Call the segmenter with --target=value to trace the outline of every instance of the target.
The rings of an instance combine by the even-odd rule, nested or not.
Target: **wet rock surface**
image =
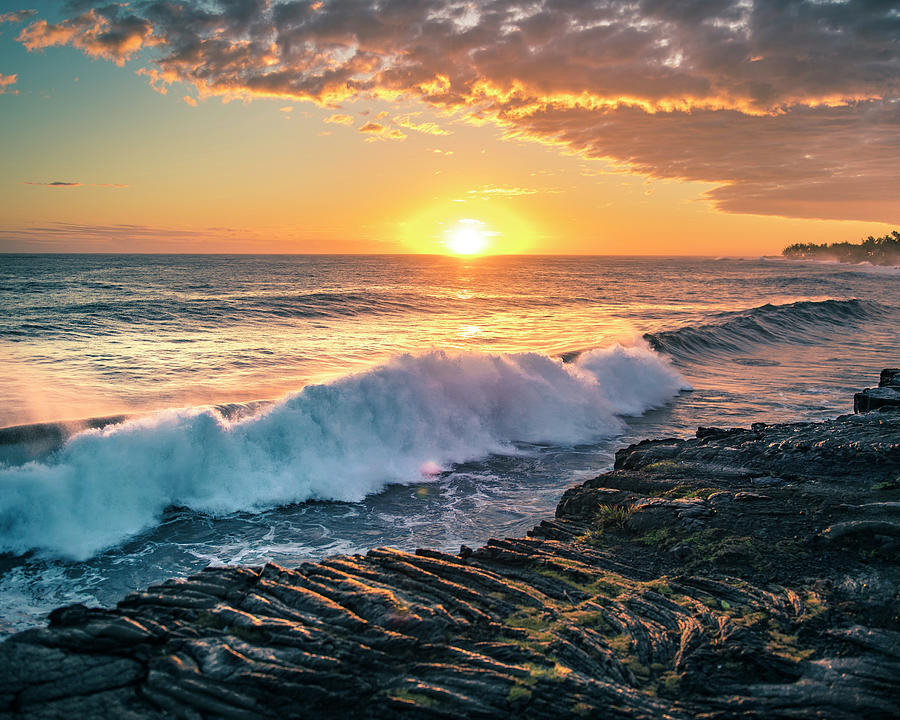
[[[0,646],[0,717],[50,718],[318,718],[601,717],[624,718],[896,718],[900,679],[900,639],[897,556],[900,520],[900,412],[889,409],[817,423],[754,426],[750,429],[702,428],[695,439],[645,441],[617,453],[615,469],[566,492],[553,519],[542,522],[527,538],[496,540],[453,556],[423,549],[412,554],[381,548],[362,556],[338,556],[288,570],[271,565],[259,568],[216,568],[129,595],[115,609],[61,608],[50,615],[49,627],[18,633]]]
[[[882,370],[878,387],[874,388],[867,388],[861,392],[854,395],[854,412],[868,412],[883,407],[900,407],[900,369],[889,368]]]

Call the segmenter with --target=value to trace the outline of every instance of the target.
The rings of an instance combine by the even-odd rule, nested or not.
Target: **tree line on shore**
[[[801,243],[795,243],[783,249],[782,255],[789,258],[798,259],[836,260],[841,262],[852,263],[868,262],[877,265],[900,265],[900,232],[894,229],[891,233],[878,238],[870,236],[859,243],[844,242],[827,244]]]

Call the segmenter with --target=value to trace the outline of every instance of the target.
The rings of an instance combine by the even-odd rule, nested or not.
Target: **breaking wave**
[[[845,331],[869,320],[880,318],[886,314],[887,308],[875,302],[856,299],[846,300],[829,300],[820,301],[803,301],[782,305],[768,304],[745,311],[722,313],[716,322],[643,335],[652,348],[680,359],[689,359],[725,353],[741,352],[760,344],[793,343],[815,343],[825,341],[836,331]]]
[[[79,433],[46,460],[0,467],[0,552],[21,554],[33,550],[49,555],[83,560],[159,523],[165,509],[176,506],[214,515],[249,512],[310,500],[356,501],[393,483],[417,482],[454,464],[492,454],[516,452],[516,443],[574,444],[617,435],[624,427],[620,416],[635,415],[666,402],[688,385],[665,359],[648,348],[615,346],[583,353],[573,364],[538,354],[431,353],[396,357],[385,365],[326,384],[310,385],[249,418],[230,420],[214,407],[173,410]]]

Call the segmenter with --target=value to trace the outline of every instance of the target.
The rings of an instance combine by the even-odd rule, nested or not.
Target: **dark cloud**
[[[465,119],[497,122],[511,134],[562,144],[589,156],[610,158],[654,177],[703,180],[722,184],[709,195],[725,211],[896,221],[900,204],[900,168],[897,137],[900,90],[900,15],[896,3],[876,0],[697,0],[693,2],[586,0],[484,0],[480,2],[396,0],[273,1],[261,0],[150,1],[121,5],[83,6],[62,23],[31,22],[18,37],[31,50],[67,43],[119,63],[149,47],[146,71],[158,88],[175,81],[191,83],[201,95],[280,96],[332,106],[354,98],[415,98]]]
[[[720,209],[732,212],[781,215],[793,217],[865,220],[900,223],[900,103],[867,102],[829,108],[796,107],[790,112],[753,117],[734,110],[700,110],[649,114],[633,106],[601,112],[581,108],[547,107],[507,124],[510,132],[560,142],[591,157],[613,157],[639,172],[658,177],[726,183],[708,194]]]
[[[153,45],[157,41],[152,36],[153,31],[148,20],[127,12],[124,5],[114,5],[98,8],[93,8],[72,18],[53,24],[43,20],[36,20],[24,28],[18,36],[18,40],[29,50],[34,51],[57,45],[71,44],[93,57],[101,57],[122,64],[142,47]]]
[[[22,184],[41,186],[54,187],[79,187],[83,184],[79,182],[66,182],[62,181],[44,182],[34,182],[26,181]]]
[[[128,188],[130,185],[115,183],[88,183],[63,181],[41,182],[25,181],[23,184],[35,186],[39,186],[55,188],[63,188],[92,187],[119,188]]]

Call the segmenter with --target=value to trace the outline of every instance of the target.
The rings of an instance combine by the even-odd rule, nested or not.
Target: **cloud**
[[[198,101],[193,97],[189,95],[185,95],[182,100],[188,105],[192,107],[197,107]]]
[[[63,181],[41,182],[24,181],[23,184],[35,186],[39,186],[55,188],[67,188],[90,187],[116,188],[118,189],[131,187],[129,185],[116,183],[88,183]]]
[[[590,157],[615,157],[631,168],[650,176],[727,183],[707,193],[721,210],[744,213],[773,214],[793,217],[872,220],[900,223],[900,198],[897,188],[900,153],[900,104],[863,103],[830,108],[797,108],[790,112],[760,117],[747,116],[735,111],[703,111],[648,114],[635,107],[616,110],[615,121],[583,109],[548,108],[529,117],[514,130],[527,137],[551,138]]]
[[[59,188],[66,188],[81,187],[83,183],[77,182],[66,182],[62,181],[44,182],[35,182],[25,181],[23,184],[29,185]]]
[[[0,95],[10,92],[12,95],[17,93],[16,89],[11,89],[11,86],[15,85],[17,81],[17,74],[7,75],[0,73]]]
[[[405,115],[401,116],[397,116],[392,119],[392,124],[421,133],[432,135],[450,135],[452,133],[442,128],[436,123],[427,121],[418,123],[413,120],[411,115]]]
[[[111,60],[121,65],[142,47],[155,44],[151,25],[148,20],[126,12],[124,5],[114,5],[90,10],[75,17],[52,25],[44,20],[34,21],[21,31],[17,39],[30,51],[68,44],[80,49],[90,56]]]
[[[563,191],[558,188],[546,188],[540,189],[536,188],[492,186],[493,185],[484,185],[475,189],[469,190],[467,194],[485,199],[492,198],[509,198],[542,194],[558,194]]]
[[[329,123],[345,125],[349,126],[354,124],[356,122],[352,116],[345,114],[333,114],[325,119],[324,122]]]
[[[32,9],[24,9],[26,10],[13,11],[0,14],[0,24],[7,23],[16,23],[21,22],[37,14],[37,11]]]
[[[406,138],[407,134],[396,128],[390,128],[379,123],[375,122],[368,122],[359,128],[359,132],[368,135],[365,142],[374,142],[382,140],[402,140]]]
[[[351,100],[412,100],[464,121],[499,125],[508,138],[540,141],[591,157],[604,157],[650,177],[709,181],[720,185],[708,196],[723,211],[900,222],[900,16],[891,2],[790,0],[705,0],[686,4],[663,1],[504,0],[411,2],[407,0],[284,1],[252,0],[147,0],[124,5],[102,4],[55,24],[36,19],[21,32],[18,39],[30,50],[67,44],[120,63],[149,48],[142,68],[160,90],[174,81],[192,84],[202,96],[286,98],[330,107]],[[365,131],[371,137],[402,136],[400,128],[439,135],[440,126],[399,115],[392,130]]]

